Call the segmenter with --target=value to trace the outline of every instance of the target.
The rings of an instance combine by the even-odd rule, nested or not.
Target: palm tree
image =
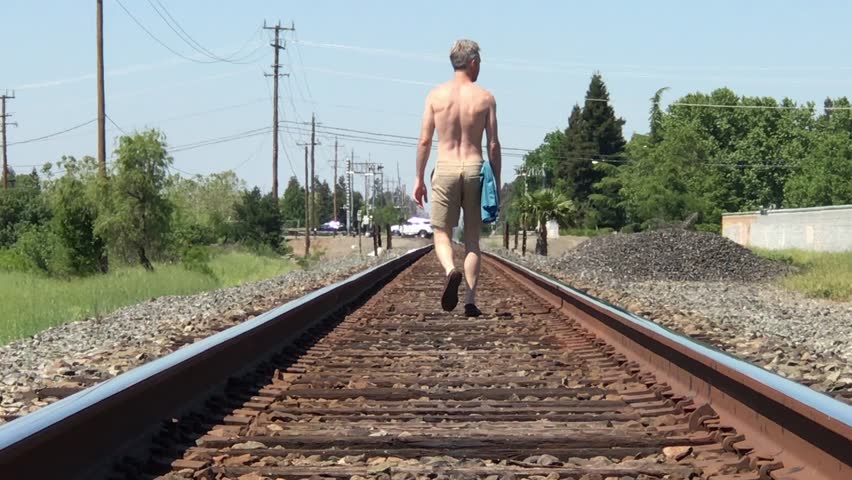
[[[576,211],[575,205],[564,193],[558,192],[552,189],[543,189],[535,192],[530,195],[529,202],[531,217],[539,224],[539,240],[541,248],[541,254],[547,256],[547,233],[546,224],[548,220],[555,220],[562,224],[567,224],[573,222]]]

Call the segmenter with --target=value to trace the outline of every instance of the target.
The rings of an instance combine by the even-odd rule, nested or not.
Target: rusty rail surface
[[[657,479],[851,479],[852,407],[683,337],[506,260],[487,255],[480,293],[485,314],[476,320],[440,311],[437,300],[444,278],[433,256],[421,259],[383,286],[383,281],[426,253],[421,250],[354,280],[317,293],[275,331],[260,332],[231,354],[225,352],[195,379],[176,372],[170,378],[186,397],[162,398],[139,383],[137,402],[126,401],[114,393],[109,410],[95,404],[59,423],[60,433],[34,442],[25,436],[10,444],[8,432],[0,428],[2,478],[32,478],[33,472],[60,472],[55,478],[69,478],[96,460],[101,435],[107,436],[114,450],[139,438],[146,425],[160,430],[143,455],[127,456],[111,469],[111,478],[277,479],[347,478],[403,480],[424,478]],[[362,305],[341,308],[372,286],[382,287]],[[223,390],[210,394],[208,385],[232,377]],[[206,400],[189,408],[188,396]],[[43,460],[59,458],[65,470]],[[49,407],[8,425],[41,415]]]

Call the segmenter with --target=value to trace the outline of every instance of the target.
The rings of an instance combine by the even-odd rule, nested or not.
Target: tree
[[[852,135],[840,132],[821,132],[815,135],[814,147],[803,160],[800,166],[789,179],[785,187],[786,207],[809,207],[852,203]]]
[[[565,150],[565,132],[559,130],[555,130],[545,135],[543,143],[538,147],[524,156],[523,167],[528,177],[529,186],[534,190],[540,188],[546,188],[554,186],[554,182],[558,182],[559,178],[556,172],[560,169],[560,164],[564,162]]]
[[[547,227],[546,225],[548,220],[555,220],[561,224],[567,224],[572,222],[576,209],[573,202],[564,194],[551,189],[541,189],[529,195],[529,210],[532,218],[538,225],[540,254],[546,256],[548,251],[547,246]]]
[[[62,246],[63,264],[69,273],[79,275],[91,274],[100,270],[105,273],[105,265],[102,261],[106,253],[106,242],[95,232],[98,210],[95,198],[96,192],[92,187],[96,181],[97,165],[95,158],[85,157],[79,161],[72,157],[63,157],[58,164],[60,168],[64,168],[66,173],[51,185],[50,197],[53,214],[50,228]]]
[[[365,210],[365,200],[363,194],[360,192],[353,192],[352,196],[353,200],[353,209],[352,220],[353,224],[357,224],[357,212]]]
[[[497,222],[497,226],[508,225],[515,225],[517,224],[511,220],[515,220],[510,218],[510,210],[513,203],[514,189],[512,183],[504,183],[501,188],[499,193],[500,207],[500,215]]]
[[[517,178],[514,183],[514,189],[517,193],[512,196],[512,200],[506,215],[509,221],[519,226],[522,232],[522,242],[521,251],[524,256],[526,252],[527,229],[531,218],[531,213],[530,202],[531,196],[524,193],[523,184],[518,182],[523,182],[523,179]]]
[[[609,103],[609,95],[605,84],[600,73],[595,73],[592,78],[586,96],[586,101],[582,113],[582,118],[586,141],[590,142],[596,149],[596,156],[606,157],[615,155],[623,151],[626,144],[621,130],[625,122],[622,118],[616,118],[614,110]]]
[[[23,230],[29,226],[41,225],[49,221],[51,214],[49,207],[42,193],[42,187],[38,174],[34,171],[29,175],[10,175],[9,182],[12,186],[5,190],[0,190],[0,248],[9,247],[15,244]]]
[[[386,248],[391,249],[391,243],[390,226],[399,224],[402,220],[399,209],[394,205],[390,203],[386,203],[372,211],[373,218],[372,218],[374,225],[378,226],[379,236],[382,229],[384,229],[387,233],[387,241]]]
[[[348,206],[348,199],[346,193],[346,181],[345,176],[340,176],[335,183],[334,187],[337,200],[337,212],[335,212],[336,218],[343,224],[345,224],[346,213],[346,209]]]
[[[291,176],[281,200],[281,212],[283,225],[288,226],[300,226],[304,224],[305,220],[305,191],[295,176]]]
[[[173,206],[165,194],[169,168],[173,159],[167,154],[165,135],[154,129],[121,137],[116,151],[117,157],[113,166],[110,182],[106,187],[105,207],[95,223],[95,234],[106,239],[110,247],[138,257],[139,262],[146,270],[153,271],[149,254],[165,246],[170,227],[170,218]]]
[[[170,177],[167,186],[167,196],[174,206],[172,217],[172,235],[179,248],[184,249],[192,245],[208,244],[225,241],[229,235],[230,223],[234,215],[234,207],[245,187],[244,182],[238,178],[232,170],[203,176],[197,175],[187,179],[176,174]]]
[[[724,185],[719,181],[718,174],[707,162],[714,157],[715,147],[712,141],[703,137],[694,127],[681,126],[667,130],[661,142],[652,148],[650,138],[645,135],[635,135],[627,151],[632,161],[619,169],[620,178],[628,222],[650,226],[657,223],[680,221],[693,212],[700,213],[704,221],[717,222],[721,213],[719,202],[724,196]]]
[[[330,186],[326,180],[321,182],[316,178],[315,205],[316,222],[313,224],[317,226],[332,219],[333,217],[333,200]]]
[[[250,191],[243,192],[240,200],[235,206],[234,236],[237,240],[254,247],[265,245],[280,253],[282,246],[280,237],[282,224],[280,211],[275,198],[269,193],[263,196],[258,188],[256,187]]]
[[[712,164],[720,184],[724,186],[724,198],[719,199],[721,208],[728,211],[751,210],[772,204],[783,205],[783,190],[791,170],[809,150],[809,132],[816,128],[813,103],[798,105],[790,99],[777,100],[770,97],[740,97],[728,88],[713,90],[710,94],[696,93],[687,95],[675,101],[662,121],[662,136],[667,135],[669,129],[693,128],[702,140],[712,143],[715,157],[707,161]],[[700,105],[720,105],[745,108],[705,108]]]
[[[825,102],[825,107],[824,114],[820,117],[819,122],[824,129],[836,132],[843,132],[852,135],[852,105],[846,96],[836,99],[827,98]]]
[[[650,99],[652,103],[650,111],[650,135],[651,142],[655,143],[659,142],[661,135],[660,131],[662,126],[663,111],[661,105],[662,94],[670,88],[668,87],[664,87],[657,90],[651,99]]]
[[[585,98],[584,106],[574,105],[569,120],[569,124],[562,138],[562,153],[554,172],[557,179],[555,185],[558,190],[569,195],[587,218],[586,223],[597,227],[600,218],[607,218],[612,223],[606,226],[619,228],[621,216],[610,206],[619,204],[618,189],[610,182],[600,183],[608,175],[615,175],[616,169],[595,168],[596,162],[614,161],[622,162],[621,154],[626,144],[622,133],[623,119],[616,117],[613,109],[609,102],[609,95],[600,73],[595,73],[592,77]],[[597,194],[594,204],[589,200],[592,194]],[[605,202],[600,196],[613,196]],[[597,211],[597,208],[607,208],[606,212]]]
[[[585,222],[587,227],[592,228],[600,227],[619,228],[624,225],[626,219],[623,200],[621,193],[623,185],[619,170],[623,168],[600,160],[593,167],[602,179],[592,186],[592,192],[588,198],[588,205],[585,215]]]
[[[554,170],[557,188],[579,202],[583,202],[591,191],[591,187],[597,180],[592,174],[591,161],[595,150],[587,135],[582,110],[579,105],[575,104],[569,118],[569,123],[562,140],[562,154]]]

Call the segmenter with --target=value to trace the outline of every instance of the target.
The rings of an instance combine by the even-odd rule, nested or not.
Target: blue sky
[[[249,64],[193,63],[173,54],[147,36],[113,0],[104,0],[107,113],[124,131],[156,126],[166,133],[170,145],[178,146],[266,127],[271,124],[271,83],[262,75],[273,61],[268,32],[258,30],[264,21],[294,22],[298,32],[284,34],[289,46],[280,58],[290,76],[281,80],[281,117],[289,121],[308,121],[313,111],[322,125],[416,137],[425,93],[452,74],[447,55],[453,39],[473,38],[484,50],[480,83],[497,96],[501,139],[504,147],[535,148],[548,130],[564,128],[572,105],[582,100],[592,72],[602,72],[617,114],[626,119],[625,136],[647,131],[648,99],[659,87],[670,87],[663,100],[670,102],[685,94],[727,86],[742,95],[787,96],[801,102],[852,94],[852,62],[848,61],[852,38],[841,24],[852,15],[852,4],[843,1],[583,2],[434,1],[422,3],[395,1],[245,1],[159,0],[194,39],[221,56],[242,48]],[[16,89],[17,98],[7,104],[19,127],[8,130],[10,164],[22,171],[66,155],[95,155],[97,142],[95,123],[42,142],[12,144],[79,125],[96,117],[95,50],[95,1],[41,0],[4,0],[1,21],[5,39],[0,45],[0,91]],[[173,153],[179,171],[204,174],[233,168],[249,185],[271,188],[271,133]],[[398,163],[403,182],[410,186],[414,170],[414,148],[379,145],[341,138],[341,158],[354,147],[357,159],[373,158],[394,173]],[[201,59],[166,26],[147,0],[121,1],[158,39],[188,57]],[[282,188],[291,174],[303,175],[302,131],[283,131],[279,175]],[[334,138],[323,134],[317,156],[317,175],[330,180]],[[108,151],[120,132],[108,123]],[[521,158],[508,156],[504,168],[511,169]]]

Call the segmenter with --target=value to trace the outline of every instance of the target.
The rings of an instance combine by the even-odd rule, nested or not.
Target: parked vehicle
[[[342,225],[339,221],[332,220],[324,223],[319,226],[319,231],[325,231],[336,232],[340,230]]]
[[[429,219],[418,217],[411,217],[403,224],[396,226],[401,236],[416,236],[422,238],[431,238],[433,234],[433,230]],[[392,232],[394,231],[394,227],[392,227]]]

